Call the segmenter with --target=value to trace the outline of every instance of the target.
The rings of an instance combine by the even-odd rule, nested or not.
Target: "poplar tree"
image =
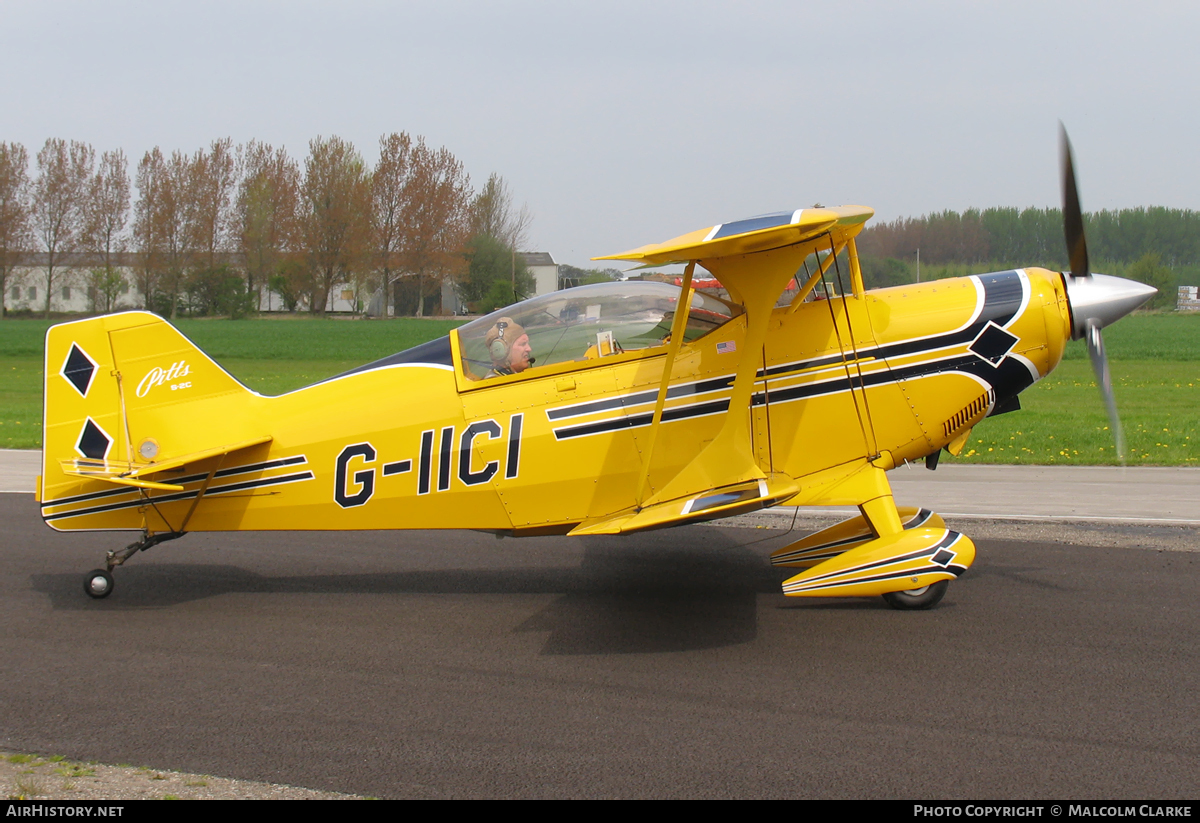
[[[130,185],[127,160],[123,152],[119,149],[102,153],[97,171],[90,182],[84,205],[84,225],[83,244],[86,249],[102,259],[102,266],[92,269],[89,278],[98,304],[103,297],[103,311],[111,311],[125,279],[114,265],[113,256],[125,249],[124,229],[128,221],[130,206]]]
[[[46,254],[44,281],[46,289],[44,316],[49,319],[53,290],[64,257],[78,250],[84,225],[84,201],[92,175],[94,164],[94,150],[86,143],[50,138],[37,156],[38,173],[33,185],[32,214],[34,228]]]
[[[296,241],[300,176],[298,165],[288,155],[283,147],[276,148],[253,140],[241,152],[239,185],[236,207],[236,233],[245,264],[248,291],[255,292],[261,286],[270,287],[272,278],[284,276],[284,260]]]
[[[335,284],[348,281],[365,257],[369,231],[368,219],[370,191],[367,171],[363,160],[351,143],[334,136],[327,139],[319,137],[310,142],[310,152],[305,164],[302,207],[301,234],[313,281],[309,310],[316,314],[325,314],[330,291]]]
[[[458,276],[466,265],[463,253],[470,234],[470,215],[471,191],[469,179],[461,163],[446,149],[430,150],[421,138],[411,149],[411,171],[402,216],[405,231],[399,256],[403,270],[416,281],[416,316],[424,316],[425,288],[427,281],[439,287],[445,278]]]
[[[28,153],[20,143],[0,143],[0,318],[5,317],[4,298],[14,269],[33,241],[29,196]]]

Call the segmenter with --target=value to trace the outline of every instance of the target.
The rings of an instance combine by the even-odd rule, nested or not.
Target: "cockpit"
[[[572,361],[584,362],[632,351],[667,345],[682,289],[678,285],[651,281],[628,281],[589,285],[551,293],[497,311],[459,327],[458,336],[462,366],[468,380],[481,380],[514,372],[511,363],[522,355],[512,355],[514,346],[526,347],[520,336],[528,335],[529,369]],[[715,330],[742,313],[741,307],[727,300],[702,291],[693,291],[683,342],[691,342]],[[515,370],[522,371],[527,367],[519,362]]]

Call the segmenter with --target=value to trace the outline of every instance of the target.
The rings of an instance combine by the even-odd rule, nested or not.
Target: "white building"
[[[1196,286],[1178,286],[1177,311],[1200,311],[1200,289]]]
[[[90,314],[104,312],[105,300],[92,283],[89,271],[102,265],[96,260],[64,255],[62,264],[56,265],[50,304],[50,312]],[[7,278],[2,298],[6,312],[27,311],[37,315],[46,309],[46,254],[27,255],[27,265],[16,267]],[[130,255],[118,255],[115,270],[123,279],[111,310],[116,311],[145,308],[145,300],[138,286]],[[370,297],[356,292],[353,284],[338,284],[330,289],[325,311],[332,313],[361,313]],[[258,310],[262,312],[282,312],[287,309],[279,294],[264,288],[259,290]],[[296,311],[308,311],[307,297],[302,297]]]
[[[79,255],[62,255],[55,268],[50,305],[51,312],[74,313],[89,313],[103,310],[103,297],[97,293],[89,275],[90,270],[104,265],[99,261]],[[46,288],[47,256],[44,252],[25,255],[25,264],[11,271],[6,281],[3,297],[4,309],[9,312],[26,310],[35,313],[44,312],[46,307]],[[124,283],[118,290],[116,303],[124,309],[141,305],[140,295],[134,292],[132,270],[126,266],[125,256],[117,256],[118,270],[123,274]]]
[[[548,252],[520,252],[519,254],[525,262],[527,268],[534,278],[535,282],[534,294],[529,297],[544,295],[559,289],[559,266]]]
[[[56,265],[50,309],[54,313],[97,313],[105,311],[105,299],[92,284],[89,272],[101,265],[97,260],[76,255],[63,256],[63,264]],[[3,302],[6,312],[27,311],[36,314],[46,311],[46,254],[28,254],[27,264],[12,271],[4,287]],[[548,252],[519,252],[535,282],[535,292],[529,297],[547,294],[559,289],[559,267]],[[144,309],[145,301],[137,285],[132,254],[117,255],[117,271],[124,279],[111,310]],[[356,291],[353,284],[337,284],[331,288],[326,305],[326,312],[356,314],[368,311],[373,295]],[[284,312],[287,308],[278,293],[260,287],[258,291],[258,312]],[[458,297],[451,281],[448,277],[442,284],[442,306],[445,313],[463,313],[465,309]],[[302,296],[296,310],[308,311],[307,297]]]

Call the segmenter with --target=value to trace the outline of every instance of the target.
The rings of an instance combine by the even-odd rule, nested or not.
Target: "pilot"
[[[535,358],[531,356],[532,350],[528,335],[522,327],[509,317],[501,317],[485,335],[485,342],[493,364],[492,369],[485,375],[485,379],[503,375],[508,375],[521,373],[534,364]]]

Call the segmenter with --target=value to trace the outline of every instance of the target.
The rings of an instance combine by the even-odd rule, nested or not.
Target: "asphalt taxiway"
[[[933,612],[899,613],[880,600],[797,600],[783,597],[766,555],[793,538],[789,513],[624,537],[503,539],[463,532],[194,534],[140,554],[118,571],[115,593],[95,602],[82,592],[82,578],[125,534],[58,535],[45,527],[30,494],[1,494],[0,538],[9,571],[0,581],[1,747],[114,763],[127,762],[384,797],[670,797],[1189,798],[1200,790],[1200,718],[1195,698],[1200,679],[1200,564],[1195,527],[1178,523],[990,519],[980,512],[950,524],[978,538],[980,557]]]
[[[888,474],[900,505],[923,505],[946,516],[1056,522],[1076,521],[1200,526],[1200,469],[1167,467],[1085,467],[948,465],[932,471],[913,465],[901,467]],[[0,492],[32,492],[40,468],[41,452],[28,450],[0,450]],[[853,509],[805,510],[801,513],[814,515],[847,513]]]

